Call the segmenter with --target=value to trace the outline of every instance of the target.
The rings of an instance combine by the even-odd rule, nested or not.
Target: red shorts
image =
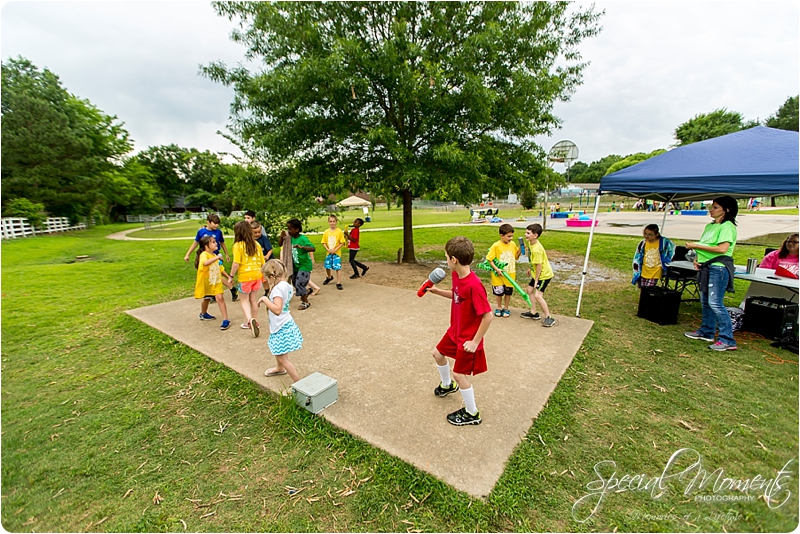
[[[243,293],[248,294],[252,292],[259,291],[262,286],[262,280],[253,280],[246,282],[241,282],[240,285],[241,289],[239,290]]]
[[[443,355],[455,359],[455,363],[453,368],[453,372],[466,375],[476,375],[487,371],[486,359],[482,340],[475,353],[471,353],[464,350],[463,346],[463,342],[459,345],[455,342],[447,331],[437,345],[436,350]]]

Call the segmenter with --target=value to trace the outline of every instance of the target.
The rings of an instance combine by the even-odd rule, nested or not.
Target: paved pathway
[[[602,234],[640,236],[645,225],[654,223],[660,226],[663,218],[663,212],[598,212],[599,225],[595,229],[595,234]],[[740,241],[771,233],[788,233],[797,231],[799,218],[793,215],[775,215],[741,212],[737,218],[738,228],[738,237]],[[711,219],[706,216],[667,215],[666,222],[662,234],[674,240],[698,240],[705,226]],[[143,230],[143,228],[134,228],[108,235],[109,239],[140,241],[157,240],[181,240],[186,241],[195,237],[190,235],[183,237],[161,238],[133,238],[129,234]],[[572,228],[566,226],[566,219],[548,219],[546,226],[547,230],[559,230],[588,233],[590,228]],[[498,226],[502,223],[475,223],[465,222],[418,225],[413,228],[481,226]],[[503,220],[516,228],[522,228],[535,222],[542,223],[542,217],[528,217],[525,222],[512,219]],[[374,232],[388,230],[402,230],[402,227],[389,227],[387,228],[363,228],[361,232]],[[177,221],[169,224],[176,224],[184,221]],[[310,236],[317,232],[309,232]]]

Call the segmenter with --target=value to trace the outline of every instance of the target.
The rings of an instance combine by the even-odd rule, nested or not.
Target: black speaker
[[[742,330],[757,333],[769,339],[778,339],[793,333],[797,335],[798,304],[780,298],[753,296],[746,299],[744,320]]]
[[[661,287],[641,288],[637,316],[662,325],[677,324],[678,320],[678,312],[681,299],[681,293],[676,291]]]

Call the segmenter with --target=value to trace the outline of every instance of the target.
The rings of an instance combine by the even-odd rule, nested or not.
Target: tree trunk
[[[403,190],[402,194],[403,208],[403,263],[416,263],[416,259],[414,249],[412,219],[412,195],[410,190]]]

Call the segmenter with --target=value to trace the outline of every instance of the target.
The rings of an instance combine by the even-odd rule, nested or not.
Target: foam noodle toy
[[[508,274],[503,269],[507,264],[495,258],[492,262],[500,269],[503,276],[518,292],[530,307],[532,304],[529,295],[518,285],[514,279],[510,278]],[[477,264],[475,268],[491,272],[494,272],[488,260],[485,260]]]

